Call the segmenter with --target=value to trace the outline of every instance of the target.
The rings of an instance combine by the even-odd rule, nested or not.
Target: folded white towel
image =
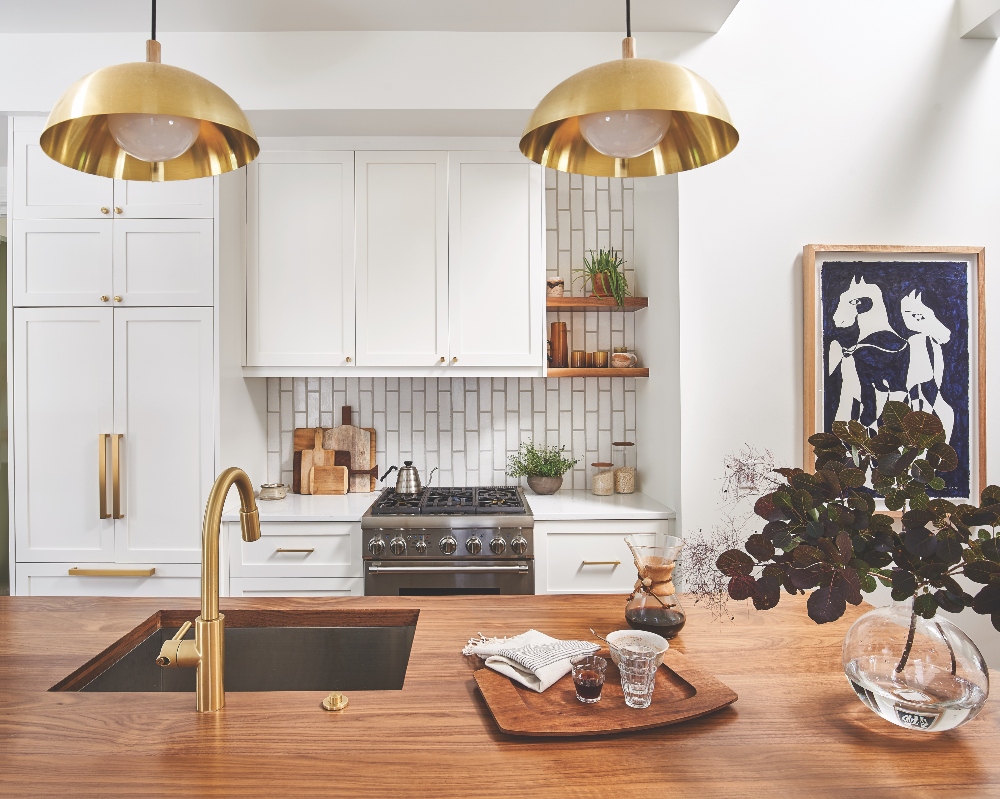
[[[486,666],[517,681],[535,691],[542,692],[571,671],[571,659],[582,654],[591,654],[601,647],[590,642],[574,640],[568,641],[558,640],[533,629],[512,638],[471,639],[462,652],[466,655],[474,654],[484,659]]]

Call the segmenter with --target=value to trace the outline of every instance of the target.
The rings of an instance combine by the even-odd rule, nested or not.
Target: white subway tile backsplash
[[[505,476],[507,459],[527,437],[541,445],[565,447],[579,462],[566,477],[564,486],[588,488],[588,463],[611,459],[611,441],[635,440],[635,380],[618,378],[544,380],[540,378],[268,378],[267,383],[267,457],[269,481],[291,482],[293,428],[340,424],[343,404],[353,405],[353,423],[377,431],[377,460],[381,471],[405,459],[414,459],[425,475],[436,466],[435,485],[503,484],[513,481]],[[633,268],[634,233],[634,198],[631,180],[574,176],[545,170],[547,273],[565,278],[567,295],[587,295],[592,288],[581,281],[572,282],[572,269],[582,268],[584,256],[591,250],[612,246],[623,251],[631,287],[638,294]],[[563,313],[549,318],[569,323],[572,349],[592,350],[635,345],[634,314]]]

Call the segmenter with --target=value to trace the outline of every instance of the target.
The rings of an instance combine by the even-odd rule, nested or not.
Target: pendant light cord
[[[156,0],[152,0],[152,14],[151,35],[151,39],[155,41],[156,39]]]
[[[630,3],[630,0],[626,0],[626,17],[627,37],[631,37]],[[154,6],[155,10],[155,0],[153,0]]]

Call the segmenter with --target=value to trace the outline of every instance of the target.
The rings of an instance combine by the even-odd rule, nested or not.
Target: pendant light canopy
[[[215,84],[187,70],[160,63],[160,44],[156,39],[156,0],[152,0],[153,10],[152,38],[147,41],[147,61],[105,67],[82,78],[65,92],[52,109],[39,142],[44,152],[59,163],[89,174],[138,181],[180,180],[213,176],[242,167],[258,156],[259,147],[251,124],[235,101]]]
[[[627,34],[622,46],[623,59],[592,66],[563,81],[545,96],[531,116],[520,141],[520,151],[532,161],[557,170],[577,174],[611,177],[642,177],[669,174],[692,169],[714,162],[730,153],[738,144],[738,133],[721,98],[707,81],[685,68],[662,61],[635,58],[635,41],[631,34],[629,0],[626,0]]]

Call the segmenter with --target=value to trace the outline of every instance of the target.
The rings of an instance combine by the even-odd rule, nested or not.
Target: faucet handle
[[[172,637],[171,641],[178,641],[184,638],[187,632],[191,629],[192,625],[192,621],[185,621],[176,634]]]
[[[196,655],[195,642],[183,640],[185,635],[192,627],[192,621],[186,621],[171,639],[163,643],[156,663],[162,667],[172,667],[196,665],[197,661],[190,662],[192,654]],[[182,652],[182,646],[186,650],[192,650]]]

